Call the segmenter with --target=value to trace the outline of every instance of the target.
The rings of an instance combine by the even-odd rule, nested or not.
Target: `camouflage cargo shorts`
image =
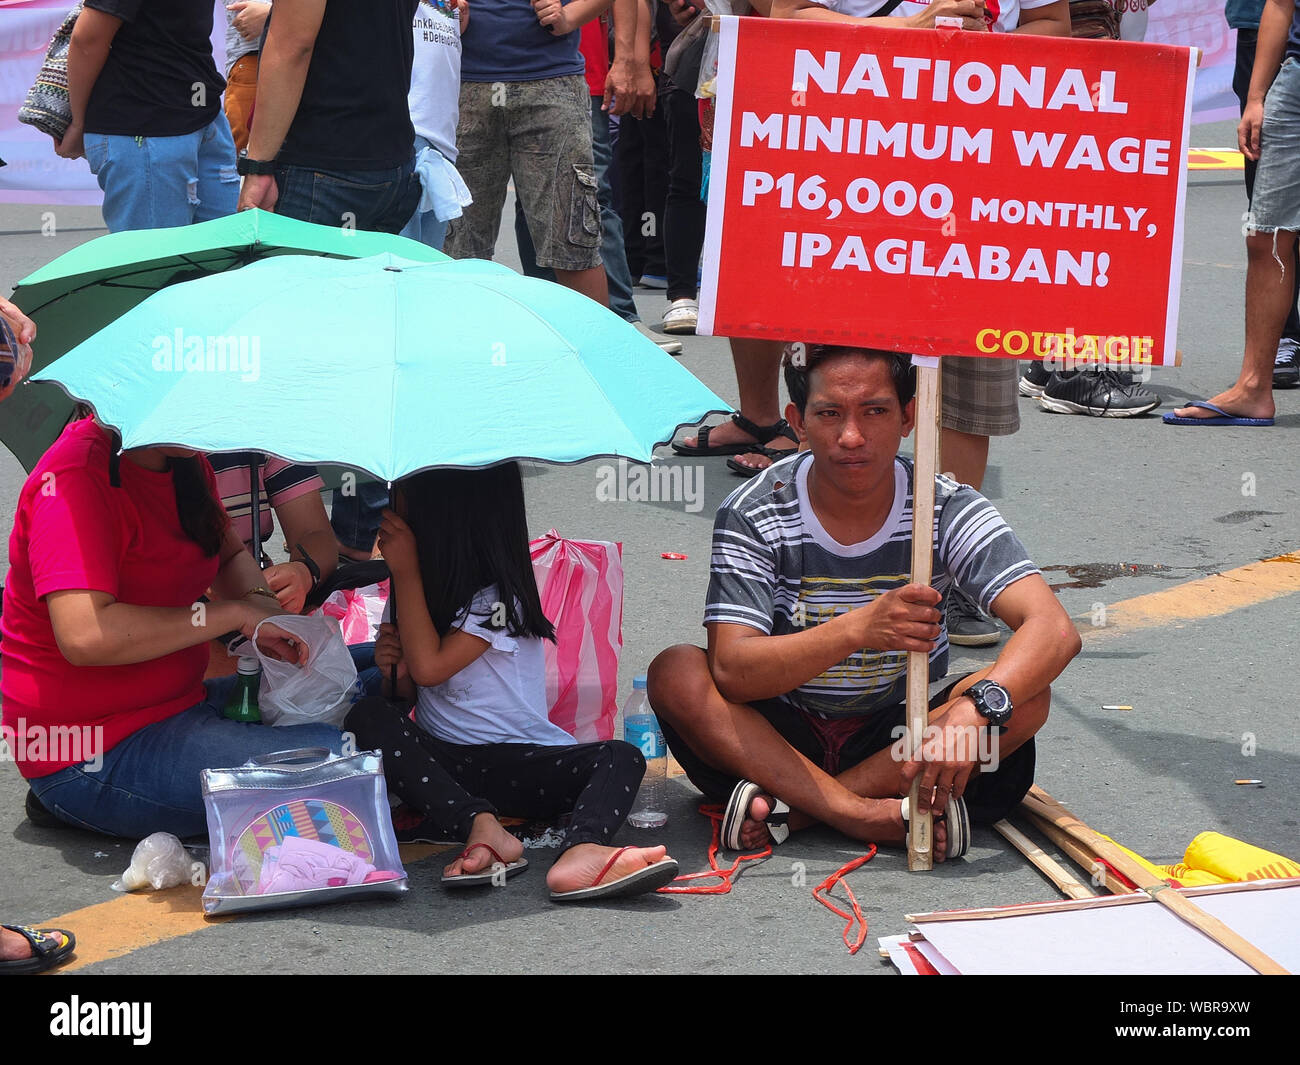
[[[535,246],[537,265],[574,272],[600,266],[601,220],[591,142],[591,98],[583,75],[574,75],[523,82],[461,83],[456,165],[475,201],[450,226],[445,250],[454,258],[492,258],[502,215],[507,185],[512,177]]]

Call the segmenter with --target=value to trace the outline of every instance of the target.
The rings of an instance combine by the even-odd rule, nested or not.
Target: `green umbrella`
[[[235,269],[267,257],[288,254],[350,259],[390,252],[406,259],[430,262],[444,261],[448,257],[416,241],[393,235],[311,224],[256,209],[190,226],[109,234],[77,246],[19,282],[12,299],[38,326],[32,373],[40,370],[168,284]],[[0,423],[0,439],[28,471],[62,431],[74,407],[63,391],[47,383],[31,382],[16,390],[6,403]],[[240,314],[240,306],[230,306],[231,316]]]

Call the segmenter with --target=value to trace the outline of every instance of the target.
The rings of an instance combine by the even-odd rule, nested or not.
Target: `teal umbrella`
[[[447,261],[446,256],[418,242],[392,235],[307,223],[256,209],[190,226],[116,233],[93,239],[73,249],[18,282],[12,300],[37,323],[38,335],[34,350],[34,370],[40,370],[168,284],[236,269],[267,257],[293,255],[359,258],[390,251],[410,260]],[[62,429],[72,412],[71,401],[52,386],[38,384],[17,390],[6,404],[4,420],[0,420],[0,439],[29,471]],[[239,292],[236,301],[247,300],[248,292]]]
[[[215,452],[262,450],[294,462],[348,465],[388,482],[434,466],[472,468],[519,458],[566,464],[601,455],[650,462],[655,445],[669,441],[678,428],[730,407],[673,359],[607,309],[561,285],[522,276],[498,264],[475,260],[423,263],[384,255],[349,261],[284,256],[161,290],[35,376],[37,380],[56,381],[74,398],[92,404],[99,418],[120,431],[124,448],[168,444]]]

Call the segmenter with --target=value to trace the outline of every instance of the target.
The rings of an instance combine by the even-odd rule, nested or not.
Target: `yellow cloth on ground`
[[[1267,879],[1281,879],[1300,876],[1300,863],[1225,835],[1207,831],[1196,836],[1186,850],[1183,862],[1167,866],[1157,866],[1117,843],[1130,857],[1160,879],[1173,879],[1183,886],[1197,886]]]

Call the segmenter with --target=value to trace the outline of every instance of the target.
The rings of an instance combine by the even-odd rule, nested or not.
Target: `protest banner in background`
[[[1193,53],[1187,48],[1010,35],[732,18],[723,19],[699,331],[722,335],[859,344],[927,355],[1034,357],[1060,355],[1158,365],[1174,364]]]
[[[51,138],[17,121],[17,113],[40,69],[53,34],[74,4],[74,0],[0,0],[0,156],[7,164],[0,168],[0,203],[26,203],[46,205],[99,205],[103,195],[84,158],[71,160],[56,156]],[[219,72],[224,72],[226,15],[222,0],[214,0],[213,54]]]

